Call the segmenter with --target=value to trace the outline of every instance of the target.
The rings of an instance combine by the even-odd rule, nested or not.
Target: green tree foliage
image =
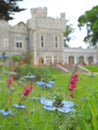
[[[90,46],[96,46],[96,44],[98,41],[98,6],[93,7],[91,10],[86,11],[83,15],[81,15],[78,19],[78,24],[79,22],[78,26],[81,30],[81,27],[86,26],[87,34],[84,38],[85,43],[86,42],[89,42]]]
[[[66,26],[64,34],[64,41],[65,47],[68,47],[68,43],[71,39],[71,33],[73,33],[74,29],[72,26],[72,24],[68,24],[68,20],[66,23]]]
[[[23,1],[21,0],[0,0],[0,19],[3,19],[7,21],[10,20],[14,19],[13,18],[14,13],[19,12],[24,10],[26,9],[20,8],[19,7],[17,3],[19,1]]]
[[[23,60],[22,56],[18,55],[14,55],[10,58],[14,61],[12,62],[18,62],[22,60]]]

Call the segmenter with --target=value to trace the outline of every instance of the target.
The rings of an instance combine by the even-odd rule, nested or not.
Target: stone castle
[[[89,49],[77,48],[66,48],[64,45],[64,35],[66,24],[65,13],[61,13],[60,16],[60,18],[56,18],[48,17],[47,14],[47,8],[45,7],[43,8],[39,7],[37,8],[33,8],[31,9],[31,13],[32,17],[31,18],[27,20],[26,24],[22,22],[21,22],[14,26],[9,25],[8,21],[0,20],[0,51],[1,55],[4,51],[10,58],[10,56],[15,55],[22,55],[25,51],[25,53],[29,52],[33,57],[32,61],[35,62],[33,63],[39,65],[44,64],[57,63],[59,62],[65,64],[71,64],[75,63],[75,64],[79,61],[84,62],[88,63],[86,64],[96,63],[98,59],[98,51],[96,47],[96,49],[92,49],[88,48]]]

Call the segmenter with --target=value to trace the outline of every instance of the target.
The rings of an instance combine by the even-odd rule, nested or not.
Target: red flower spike
[[[24,94],[23,92],[24,96],[28,96],[30,92],[31,92],[33,87],[32,88],[32,83],[30,83],[30,85],[24,89]]]
[[[77,80],[78,82],[78,74],[74,73],[76,74],[73,74],[69,85],[70,87],[69,86],[69,91],[72,92],[72,93],[68,95],[72,98],[74,98],[74,94],[73,93],[75,91]]]
[[[12,84],[14,79],[14,75],[10,75],[10,77],[7,83],[7,87],[10,88],[11,84]]]

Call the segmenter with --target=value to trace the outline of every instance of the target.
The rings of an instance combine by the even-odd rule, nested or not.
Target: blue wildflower
[[[88,99],[86,97],[82,97],[82,98],[80,99],[84,101]]]
[[[38,82],[36,82],[38,86],[43,87],[52,88],[53,87],[51,83],[42,81]]]
[[[26,108],[26,106],[21,104],[13,104],[14,107],[24,109]]]
[[[13,115],[13,114],[12,110],[2,110],[4,109],[0,110],[0,114],[1,113],[5,116],[9,115]]]
[[[29,79],[33,79],[37,76],[33,75],[27,75],[25,76],[24,77],[24,78]]]
[[[11,75],[16,75],[17,73],[13,71],[8,73]]]
[[[75,105],[74,102],[68,101],[62,101],[61,105],[62,103],[62,105],[57,107],[53,105],[54,103],[54,101],[52,100],[46,99],[42,97],[41,99],[40,97],[40,102],[44,105],[44,109],[46,109],[50,111],[59,110],[57,111],[66,113],[70,112],[75,111],[72,107]]]

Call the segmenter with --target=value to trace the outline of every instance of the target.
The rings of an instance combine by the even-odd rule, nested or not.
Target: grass
[[[97,85],[98,79],[98,74],[94,77],[90,77],[86,74],[79,74],[79,76],[75,93],[75,98],[70,98],[68,95],[68,88],[69,80],[71,76],[70,74],[60,72],[59,70],[52,68],[48,68],[52,75],[55,75],[55,79],[56,83],[54,84],[53,88],[49,89],[50,88],[42,88],[37,86],[36,82],[34,82],[33,89],[31,93],[26,98],[23,103],[26,105],[26,109],[18,109],[12,106],[13,104],[18,103],[23,93],[24,87],[28,85],[28,81],[26,80],[15,80],[12,85],[12,89],[11,91],[7,91],[6,85],[8,76],[9,76],[6,72],[6,70],[4,73],[2,72],[0,87],[0,109],[4,109],[8,106],[8,109],[12,110],[14,114],[12,115],[3,116],[1,112],[0,115],[0,129],[3,130],[12,130],[10,129],[17,130],[98,130],[97,119],[98,121],[98,83]],[[50,99],[54,99],[54,94],[62,95],[64,100],[68,100],[72,101],[76,104],[75,107],[75,112],[66,113],[62,113],[57,111],[51,111],[45,110],[39,100],[34,100],[34,98],[44,97]],[[9,101],[7,100],[7,96],[9,97]],[[7,69],[8,72],[12,69]]]
[[[98,72],[98,65],[86,65],[85,67],[92,72]]]

